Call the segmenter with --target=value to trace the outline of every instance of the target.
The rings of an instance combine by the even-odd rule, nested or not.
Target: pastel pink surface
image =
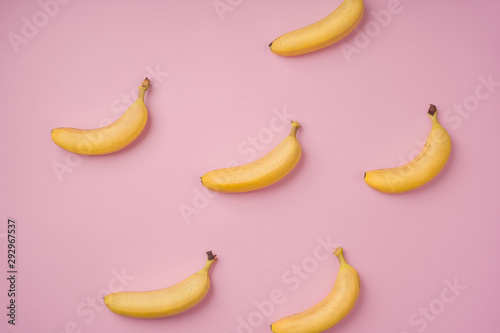
[[[37,0],[2,5],[0,25],[2,74],[1,169],[2,181],[0,239],[1,274],[7,276],[7,218],[12,218],[18,223],[17,325],[7,325],[8,280],[0,278],[1,332],[203,332],[232,333],[269,332],[269,325],[278,318],[309,308],[330,291],[339,263],[328,251],[342,244],[347,261],[359,271],[362,291],[353,312],[331,332],[491,332],[497,327],[499,254],[499,157],[500,87],[499,2],[381,0],[366,1],[366,15],[358,29],[345,40],[329,48],[301,57],[285,58],[272,54],[267,45],[279,35],[324,17],[340,4],[340,0],[211,1],[72,1],[65,4],[46,0],[45,12]],[[202,268],[207,250],[213,250],[219,259],[212,269],[212,289],[199,306],[181,315],[157,320],[138,320],[114,315],[103,306],[102,295],[113,290],[146,290],[166,287]],[[304,156],[292,173],[275,185],[259,191],[234,195],[210,193],[202,187],[199,177],[206,172],[233,163],[245,163],[268,152],[287,135],[290,119],[301,121],[299,136]],[[51,142],[50,129],[62,126],[92,128],[118,118],[135,97],[136,89],[146,75],[153,82],[145,97],[151,119],[141,137],[129,147],[112,155],[92,157],[72,155]],[[423,188],[399,196],[375,192],[363,182],[363,171],[398,165],[412,158],[422,147],[431,125],[425,111],[431,103],[437,106],[442,125],[447,128],[454,143],[451,158],[442,173]]]

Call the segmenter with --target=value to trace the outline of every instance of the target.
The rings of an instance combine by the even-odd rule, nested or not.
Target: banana
[[[208,251],[207,254],[207,261],[202,269],[184,280],[172,286],[163,289],[141,292],[118,292],[109,294],[104,297],[104,301],[107,307],[113,312],[120,315],[137,318],[158,318],[170,316],[183,312],[191,308],[200,302],[206,295],[210,287],[210,270],[213,263],[217,260],[217,256]]]
[[[312,52],[329,46],[339,41],[352,32],[362,19],[364,12],[364,5],[363,0],[344,0],[336,10],[321,20],[305,27],[289,32],[275,39],[269,46],[271,51],[277,55],[286,56],[296,56]]]
[[[139,88],[139,94],[137,99],[124,113],[121,117],[112,123],[104,127],[86,130],[66,127],[56,128],[52,130],[51,135],[53,141],[59,146],[70,152],[85,155],[101,155],[115,152],[125,147],[135,140],[140,134],[146,125],[148,117],[148,113],[144,103],[145,92],[149,88],[150,80],[146,77]]]
[[[360,291],[360,280],[357,271],[347,263],[344,257],[342,247],[337,247],[334,252],[340,262],[340,267],[333,287],[329,294],[320,302],[308,309],[300,313],[282,318],[272,324],[271,327],[272,332],[279,333],[315,333],[322,332],[332,327],[340,321],[351,311],[355,304]]]
[[[439,123],[437,117],[437,110],[435,106],[431,104],[428,113],[432,123],[431,131],[423,148],[417,157],[408,163],[398,167],[386,169],[382,169],[365,172],[364,177],[365,182],[371,187],[385,193],[400,193],[412,190],[425,184],[435,177],[442,169],[445,165],[450,155],[451,149],[451,140],[449,134]]]
[[[270,152],[259,159],[244,165],[233,167],[214,170],[207,173],[201,177],[201,181],[204,186],[212,191],[231,193],[252,191],[266,187],[280,180],[294,168],[300,159],[302,150],[301,146],[296,137],[298,129],[301,127],[297,121],[292,121],[292,128],[290,134],[278,145]]]

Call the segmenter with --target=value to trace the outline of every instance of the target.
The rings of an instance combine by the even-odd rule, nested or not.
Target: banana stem
[[[342,265],[347,263],[343,254],[343,250],[342,247],[338,247],[333,251],[334,255],[336,255],[338,259],[340,264]]]
[[[204,270],[208,272],[213,264],[217,259],[217,255],[214,255],[211,250],[206,252],[207,256],[207,261],[203,269]]]
[[[139,91],[138,100],[144,100],[145,93],[148,88],[149,88],[150,84],[150,80],[146,77],[143,81],[140,87],[139,86]]]
[[[289,135],[290,136],[296,137],[297,133],[298,130],[301,126],[298,121],[292,121],[292,127],[291,131]]]
[[[435,125],[439,125],[439,123],[437,117],[437,109],[435,105],[431,104],[430,105],[428,112],[427,112],[432,122],[433,126]]]
[[[431,103],[428,111],[428,113],[430,116],[434,116],[437,111],[437,109],[435,105],[432,104]]]
[[[211,261],[211,260],[215,260],[217,256],[212,253],[212,251],[207,251],[206,253],[207,255],[207,259]]]

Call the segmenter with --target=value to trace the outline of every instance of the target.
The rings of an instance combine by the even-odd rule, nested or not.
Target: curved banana
[[[439,173],[446,163],[450,155],[451,149],[451,140],[449,134],[439,123],[437,117],[437,110],[435,106],[431,104],[429,109],[428,114],[432,122],[432,129],[422,150],[417,157],[408,163],[398,167],[386,169],[382,169],[365,172],[364,179],[367,184],[371,187],[382,192],[389,193],[400,193],[412,190],[423,185],[431,180]]]
[[[355,304],[359,294],[360,288],[360,280],[357,271],[347,263],[343,255],[343,248],[337,247],[334,252],[339,261],[340,266],[333,288],[327,296],[320,302],[308,309],[300,313],[282,318],[272,324],[271,327],[272,332],[279,333],[317,333],[322,332],[332,327],[340,321],[351,311]]]
[[[292,128],[290,134],[282,142],[266,155],[255,161],[239,166],[214,170],[207,173],[201,177],[201,181],[204,186],[213,191],[231,193],[252,191],[266,187],[278,181],[288,174],[296,165],[300,159],[302,150],[301,146],[296,137],[298,129],[301,127],[297,121],[292,121]]]
[[[107,307],[113,312],[120,315],[137,318],[158,318],[165,317],[177,314],[187,310],[199,303],[206,295],[210,287],[210,269],[213,263],[217,260],[217,256],[208,251],[206,264],[201,270],[182,281],[172,286],[163,289],[141,292],[118,292],[106,295],[104,301]]]
[[[150,81],[147,77],[139,87],[139,94],[137,99],[124,113],[120,118],[107,126],[99,128],[87,130],[63,127],[53,129],[51,133],[52,140],[59,146],[70,152],[86,155],[101,155],[115,152],[127,146],[138,137],[146,125],[148,117],[148,113],[144,103],[145,92],[149,87]]]
[[[364,5],[363,0],[344,0],[336,10],[321,20],[305,27],[289,32],[275,39],[269,46],[272,52],[278,55],[285,56],[294,56],[309,53],[329,46],[339,41],[352,32],[362,19],[364,12]]]

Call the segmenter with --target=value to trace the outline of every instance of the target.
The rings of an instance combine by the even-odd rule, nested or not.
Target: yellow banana
[[[210,269],[213,263],[217,260],[217,256],[208,251],[207,254],[207,261],[204,267],[199,271],[182,281],[172,286],[163,289],[141,292],[118,292],[106,295],[104,301],[107,307],[113,312],[117,314],[129,317],[142,318],[159,318],[174,315],[185,311],[191,308],[200,302],[206,295],[210,287]]]
[[[332,327],[340,321],[351,311],[355,304],[359,294],[360,288],[360,280],[357,271],[347,263],[343,255],[343,248],[337,247],[334,252],[340,262],[340,267],[333,287],[329,294],[320,302],[308,309],[300,313],[282,318],[272,324],[271,327],[272,332],[279,333],[317,333],[322,332]]]
[[[282,142],[266,155],[255,161],[239,166],[214,170],[207,173],[201,177],[201,181],[204,186],[213,191],[231,193],[252,191],[266,187],[278,181],[288,174],[296,165],[300,159],[302,150],[301,146],[296,137],[298,129],[301,127],[297,121],[292,121],[292,128],[290,134]]]
[[[364,5],[363,0],[344,0],[336,10],[321,20],[305,27],[289,32],[275,39],[269,46],[272,52],[278,55],[285,56],[294,56],[309,53],[329,46],[339,41],[348,35],[358,25],[362,18],[364,13]]]
[[[86,130],[65,127],[53,129],[51,133],[52,140],[59,146],[70,152],[86,155],[101,155],[115,152],[125,147],[135,140],[140,134],[146,125],[148,117],[148,113],[144,103],[145,92],[149,87],[150,81],[147,77],[139,87],[139,94],[137,99],[124,113],[120,118],[107,126],[99,128]]]
[[[437,117],[437,108],[432,104],[427,112],[432,122],[432,129],[422,150],[417,157],[408,163],[398,167],[386,169],[382,169],[365,172],[364,179],[367,184],[371,187],[382,192],[389,193],[399,193],[409,191],[425,184],[435,177],[445,165],[449,157],[451,150],[451,140],[449,134],[439,123]]]

